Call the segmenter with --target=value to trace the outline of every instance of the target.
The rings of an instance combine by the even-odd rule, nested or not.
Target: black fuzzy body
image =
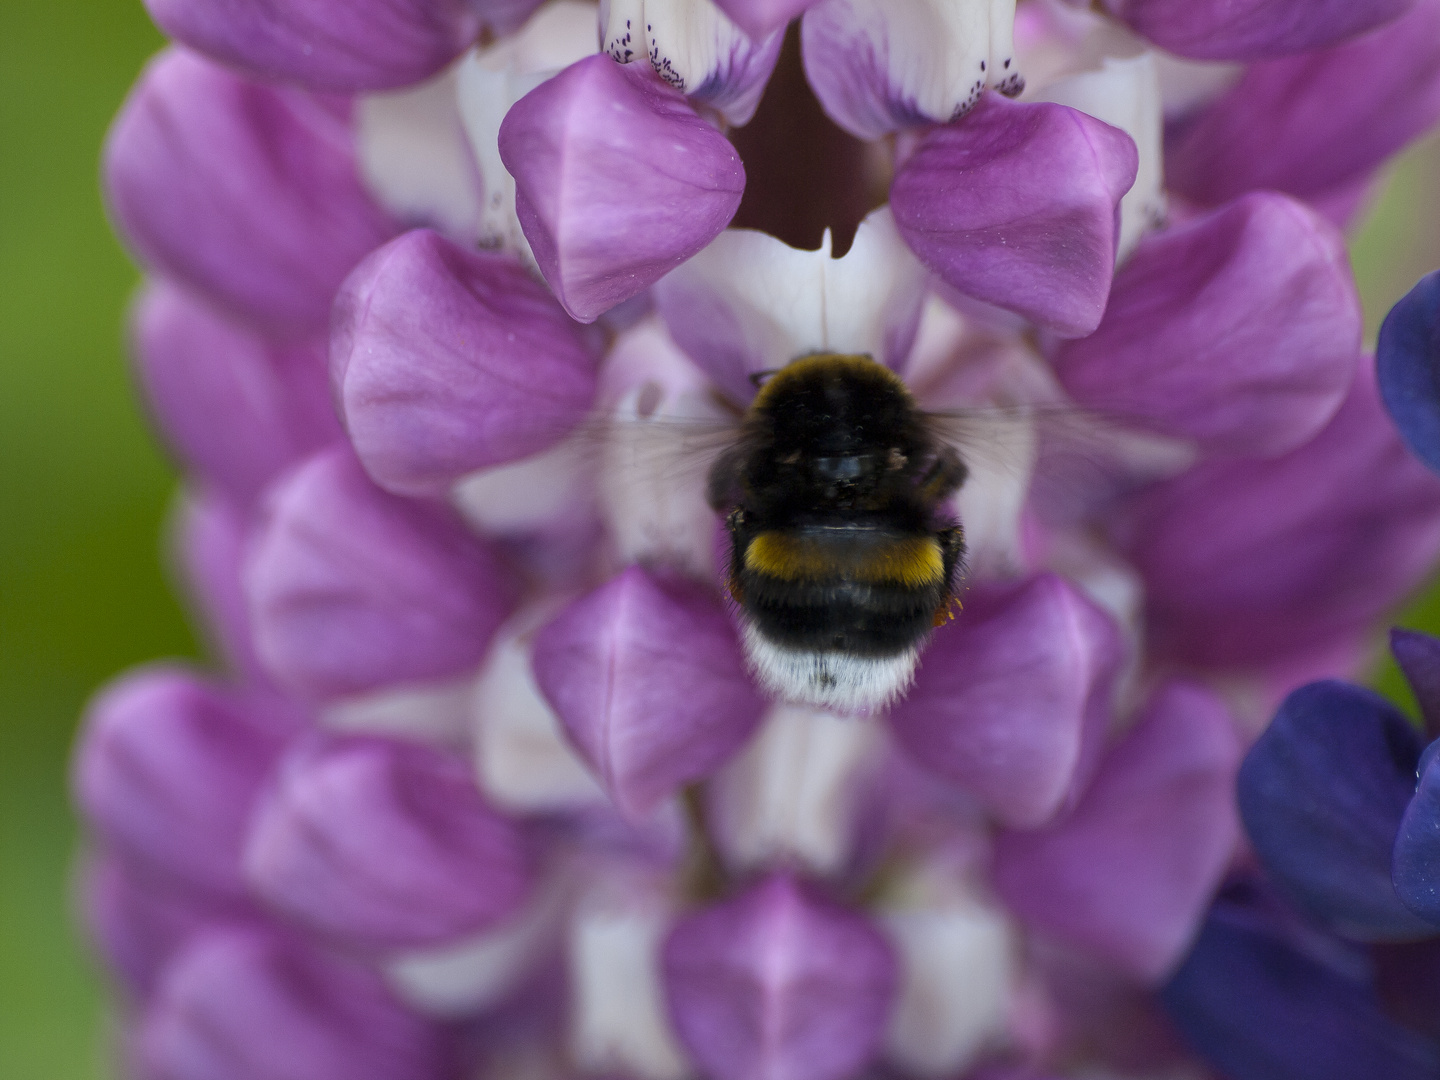
[[[965,469],[956,452],[933,434],[906,388],[892,372],[867,357],[825,354],[801,358],[772,376],[745,417],[740,440],[713,465],[709,485],[710,504],[726,514],[732,545],[729,575],[731,592],[755,630],[781,648],[877,657],[895,656],[917,648],[949,611],[964,550],[960,529],[943,511],[944,504],[965,479]],[[791,552],[794,556],[757,563],[751,547],[759,541],[766,551]],[[885,568],[917,566],[908,579]]]

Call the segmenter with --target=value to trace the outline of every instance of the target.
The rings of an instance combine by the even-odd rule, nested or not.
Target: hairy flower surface
[[[76,753],[73,790],[95,838],[82,879],[93,938],[116,975],[121,1053],[145,1080],[688,1079],[1195,1077],[1206,1058],[1233,1080],[1440,1076],[1440,1027],[1347,942],[1429,937],[1440,916],[1432,872],[1440,774],[1398,713],[1339,681],[1364,662],[1375,622],[1425,578],[1440,547],[1440,483],[1405,447],[1440,461],[1432,281],[1386,327],[1378,365],[1362,352],[1360,307],[1342,236],[1385,158],[1440,120],[1440,0],[1113,0],[1093,8],[1044,0],[149,0],[172,45],[149,64],[112,127],[103,167],[113,223],[150,277],[131,313],[135,371],[147,407],[186,476],[174,545],[217,667],[130,672],[94,699]],[[953,439],[970,475],[949,503],[969,549],[957,615],[935,630],[899,700],[848,715],[767,694],[724,579],[728,533],[707,499],[705,475],[768,374],[809,353],[865,354],[892,370]],[[1440,658],[1406,637],[1396,646],[1429,715],[1440,716]],[[1296,912],[1249,878],[1241,814],[1258,857]]]

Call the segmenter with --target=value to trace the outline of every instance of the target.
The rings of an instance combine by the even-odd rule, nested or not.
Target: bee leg
[[[740,570],[743,563],[743,553],[747,542],[741,535],[741,530],[745,522],[745,513],[741,508],[735,508],[727,514],[725,520],[731,543],[731,563],[726,582],[727,592],[737,604],[743,604],[742,590],[740,583]]]
[[[937,502],[948,497],[961,487],[968,475],[968,470],[958,453],[953,447],[945,446],[937,455],[934,461],[919,480],[919,494],[928,501]]]
[[[952,620],[963,606],[955,590],[955,577],[962,564],[965,551],[962,529],[959,525],[939,530],[935,537],[940,544],[944,563],[946,584],[943,597],[935,612],[933,626],[938,627]]]

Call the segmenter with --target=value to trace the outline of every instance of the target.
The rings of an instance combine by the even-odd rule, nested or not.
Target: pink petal
[[[329,397],[323,340],[291,345],[272,344],[227,319],[175,285],[152,281],[131,313],[135,366],[152,415],[185,466],[241,503],[249,503],[276,474],[315,451],[344,437]]]
[[[241,580],[251,516],[229,499],[202,489],[185,492],[175,517],[173,547],[198,631],[211,644],[213,653],[248,684],[266,685],[270,679],[255,651],[247,604]]]
[[[687,582],[659,579],[635,566],[571,605],[537,635],[532,662],[540,689],[561,720],[572,742],[622,811],[639,818],[685,782],[708,776],[733,754],[757,726],[765,705],[747,677],[741,649],[727,615],[710,594]]]
[[[1014,311],[1064,336],[1083,336],[1099,326],[1114,270],[1120,200],[1134,182],[1139,164],[1135,145],[1126,134],[1076,110],[1050,103],[1014,103],[988,93],[963,121],[930,130],[900,168],[891,190],[892,207],[900,232],[924,264],[959,293]]]
[[[357,178],[349,123],[337,114],[338,103],[247,81],[182,49],[168,49],[148,65],[110,130],[104,154],[104,171],[111,219],[140,260],[198,291],[217,305],[273,333],[295,336],[324,331],[335,289],[358,260],[397,231],[395,224],[371,201]]]
[[[1216,60],[1253,60],[1310,51],[1339,43],[1402,16],[1416,0],[1176,0],[1107,0],[1107,7],[1140,34],[1169,52],[1190,58]]]
[[[777,875],[735,898],[687,917],[670,934],[662,953],[666,990],[672,1019],[684,1044],[704,1071],[718,1080],[841,1080],[858,1072],[877,1050],[895,994],[897,975],[893,952],[878,930],[862,916],[811,896],[789,877]]]
[[[372,254],[348,277],[336,301],[331,342],[331,368],[335,394],[357,454],[376,483],[398,494],[442,494],[464,474],[530,456],[558,442],[589,410],[595,393],[596,350],[545,289],[508,255],[468,250],[429,230],[413,230]]]
[[[913,690],[890,712],[890,724],[902,747],[923,767],[970,791],[998,820],[1013,827],[1036,827],[1053,817],[1086,781],[1109,721],[1112,690],[1123,646],[1116,624],[1063,578],[1046,573],[1015,587],[966,593],[964,610],[954,622],[938,631],[923,657]]]
[[[1054,360],[1060,380],[1077,401],[1168,434],[1196,440],[1204,453],[1270,456],[1292,449],[1315,435],[1338,409],[1350,386],[1360,352],[1363,317],[1342,237],[1334,227],[1298,202],[1276,194],[1259,193],[1241,198],[1212,213],[1147,237],[1117,274],[1102,324],[1094,335],[1062,344]]]
[[[715,0],[716,6],[753,38],[759,41],[780,28],[815,4],[818,0]]]
[[[1058,824],[1033,832],[1007,831],[996,837],[995,886],[1011,910],[1037,929],[1109,960],[1134,978],[1158,981],[1178,962],[1194,936],[1241,835],[1233,790],[1242,747],[1225,706],[1208,691],[1187,683],[1169,683],[1154,696],[1135,728],[1111,750],[1073,813]]]
[[[334,699],[389,685],[453,677],[478,665],[494,632],[511,609],[516,585],[491,549],[467,532],[456,516],[442,505],[397,498],[374,487],[346,447],[319,454],[280,481],[270,494],[268,517],[253,539],[244,575],[257,652],[276,680],[299,693],[316,700]]]
[[[620,64],[599,53],[579,61],[528,94],[511,109],[500,129],[500,155],[516,182],[516,211],[542,273],[565,309],[577,320],[588,322],[640,292],[702,248],[726,226],[738,207],[744,185],[743,165],[727,139],[695,114],[683,97],[645,64]]]

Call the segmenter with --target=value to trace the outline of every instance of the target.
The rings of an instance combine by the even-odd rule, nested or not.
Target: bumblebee
[[[865,355],[815,354],[793,361],[765,381],[742,421],[738,440],[715,460],[708,477],[708,502],[725,517],[731,543],[728,587],[739,608],[746,652],[760,683],[779,698],[849,713],[866,713],[889,703],[912,683],[921,648],[953,608],[965,550],[961,528],[944,510],[948,499],[961,487],[968,471],[956,450],[939,437],[897,375]]]

